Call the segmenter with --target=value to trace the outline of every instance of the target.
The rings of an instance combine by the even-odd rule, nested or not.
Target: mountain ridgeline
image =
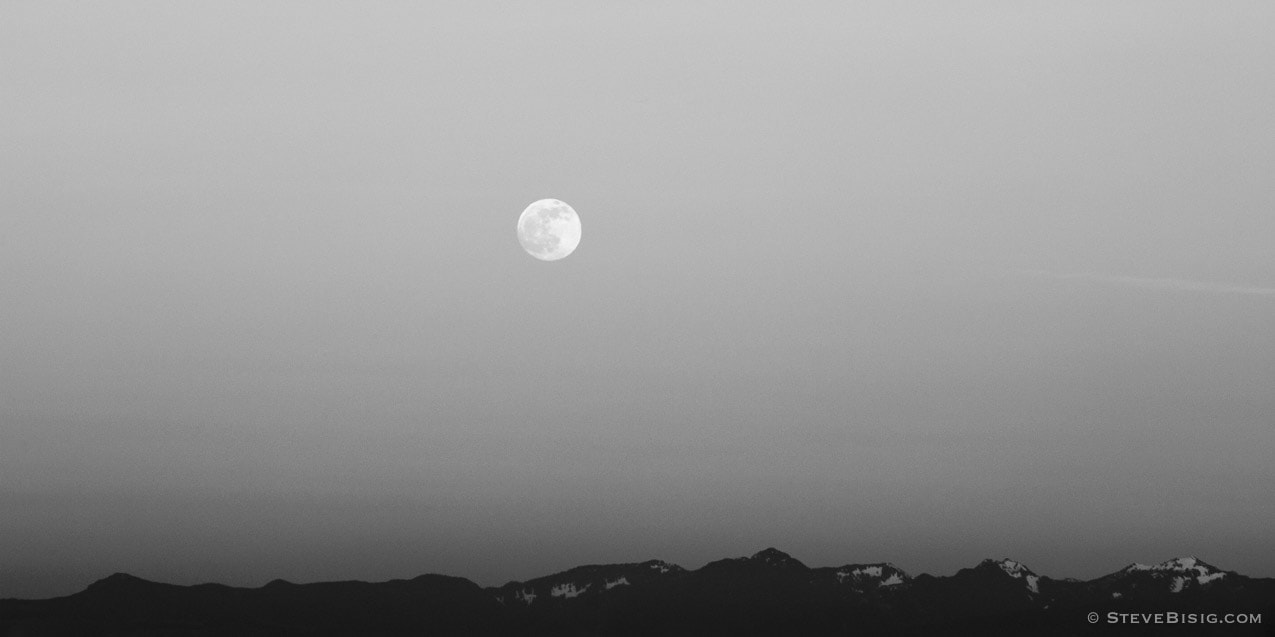
[[[118,574],[96,582],[80,593],[50,600],[0,600],[0,637],[124,636],[186,636],[609,635],[1066,635],[1161,634],[1270,635],[1275,621],[1275,579],[1250,578],[1186,556],[1156,565],[1135,564],[1090,581],[1050,579],[1011,559],[988,560],[950,576],[910,575],[890,563],[876,563],[813,568],[772,547],[749,557],[718,560],[693,571],[658,560],[639,563],[583,566],[532,580],[486,589],[463,578],[435,575],[379,583],[345,582],[298,584],[277,580],[255,590],[217,585],[175,586]]]

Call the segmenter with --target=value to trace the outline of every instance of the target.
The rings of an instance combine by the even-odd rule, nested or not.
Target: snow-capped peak
[[[994,563],[998,566],[1007,574],[1015,578],[1020,578],[1027,574],[1032,574],[1032,571],[1023,564],[1007,558]]]
[[[1137,563],[1131,564],[1123,570],[1127,571],[1158,571],[1179,572],[1196,571],[1201,573],[1216,572],[1217,569],[1193,556],[1185,556],[1171,559],[1156,565],[1148,565]]]
[[[1191,556],[1176,558],[1170,561],[1183,568],[1195,568],[1199,562],[1198,558]]]
[[[1192,556],[1171,559],[1156,565],[1149,565],[1134,563],[1123,569],[1122,573],[1146,572],[1157,578],[1166,577],[1173,575],[1171,586],[1172,592],[1179,592],[1193,581],[1197,584],[1202,585],[1225,577],[1226,573]]]
[[[1028,590],[1034,593],[1039,593],[1039,577],[1027,567],[1021,563],[1007,558],[998,561],[990,560],[986,561],[1000,568],[1005,574],[1016,579],[1023,579]]]

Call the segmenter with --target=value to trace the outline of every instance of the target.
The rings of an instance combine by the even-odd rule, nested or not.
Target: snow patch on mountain
[[[904,584],[906,580],[906,575],[891,563],[880,564],[843,567],[834,572],[837,582],[841,584],[852,582],[865,585],[875,581],[878,587],[888,587]]]
[[[1177,593],[1182,591],[1188,579],[1180,576],[1174,578],[1170,589],[1172,593]]]
[[[1006,573],[1012,577],[1017,578],[1022,578],[1025,574],[1030,573],[1030,570],[1020,563],[1009,559],[1003,559],[997,565]]]
[[[534,590],[520,590],[515,594],[515,598],[525,602],[528,606],[532,604],[537,596]]]
[[[554,586],[551,590],[551,596],[556,597],[571,598],[575,598],[589,589],[591,585],[586,585],[582,588],[577,588],[574,583],[566,583]]]
[[[670,569],[668,564],[664,562],[660,561],[654,561],[648,564],[650,569],[655,570],[661,573],[667,573]]]
[[[629,585],[629,582],[626,577],[621,577],[616,580],[612,581],[605,581],[605,588],[609,590],[617,586],[625,585]]]

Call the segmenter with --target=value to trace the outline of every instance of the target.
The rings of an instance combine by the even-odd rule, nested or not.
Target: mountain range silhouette
[[[1051,579],[1011,559],[989,559],[949,576],[910,575],[889,562],[811,568],[778,549],[769,548],[751,556],[713,561],[694,571],[659,560],[636,563],[581,566],[543,577],[486,588],[460,577],[433,575],[376,583],[352,581],[299,584],[277,579],[259,588],[238,588],[215,584],[184,586],[156,583],[118,572],[76,594],[47,600],[0,600],[0,637],[120,636],[141,637],[247,636],[550,635],[1101,635],[1146,634],[1271,635],[1275,616],[1275,579],[1250,577],[1220,569],[1194,557],[1177,558],[1155,565],[1133,564],[1094,580]],[[1228,615],[1261,613],[1260,622],[1227,623]],[[1131,613],[1146,621],[1114,623],[1107,620],[1112,613]],[[1089,613],[1098,613],[1098,623],[1089,622]],[[1162,621],[1176,612],[1177,623]]]

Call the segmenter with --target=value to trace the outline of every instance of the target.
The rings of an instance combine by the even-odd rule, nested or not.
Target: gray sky
[[[1050,576],[1092,578],[1130,563],[1188,554],[1252,575],[1274,576],[1275,324],[1275,4],[1268,2],[828,2],[244,3],[11,2],[0,6],[0,597],[66,594],[116,570],[176,583],[408,577],[438,571],[493,585],[586,563],[666,559],[691,567],[775,545],[816,566],[887,559],[912,572],[944,573],[1007,554]],[[571,203],[585,225],[580,248],[563,262],[541,263],[520,250],[514,224],[526,204],[547,196]]]

